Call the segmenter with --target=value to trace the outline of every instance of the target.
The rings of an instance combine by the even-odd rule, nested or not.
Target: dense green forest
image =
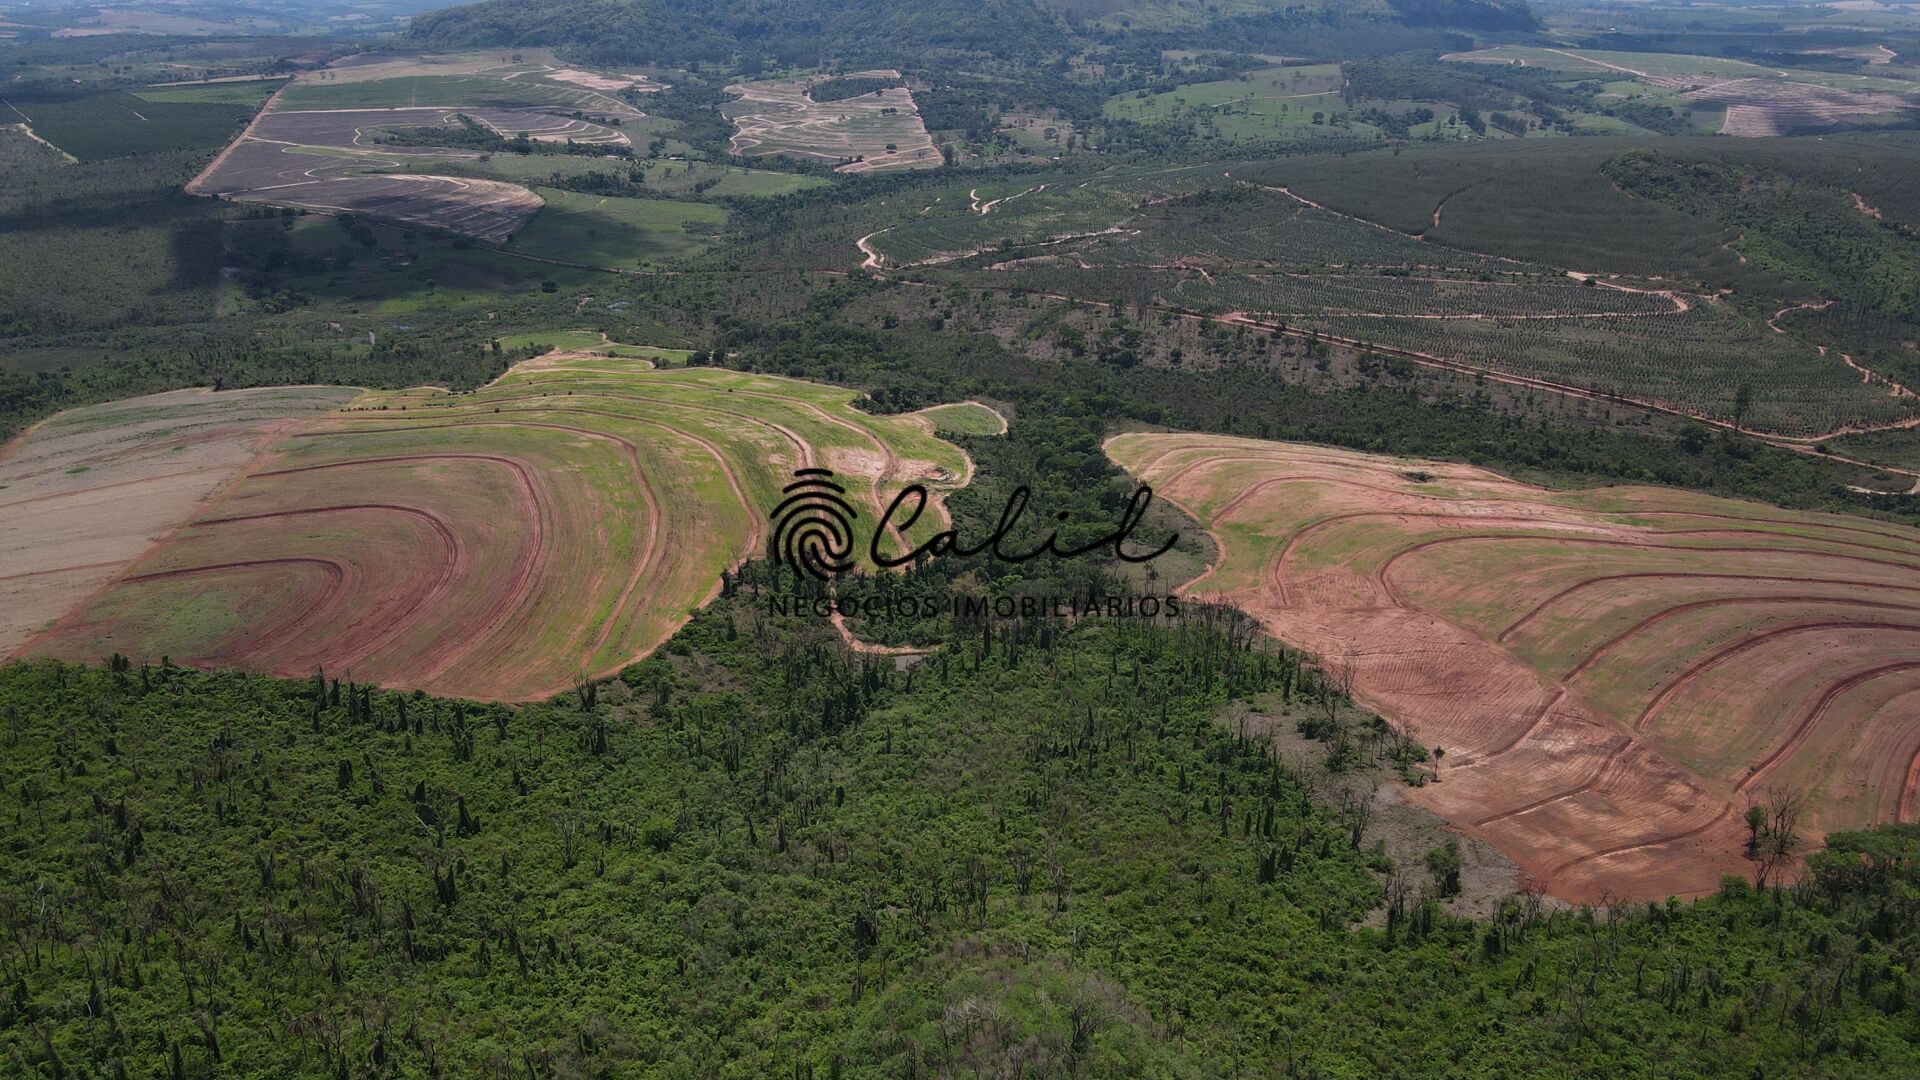
[[[1234,618],[1194,611],[1174,625],[1002,626],[903,673],[828,646],[822,630],[765,616],[746,587],[702,615],[661,654],[565,701],[513,710],[385,692],[331,672],[294,682],[120,660],[93,670],[41,662],[0,668],[7,753],[0,776],[15,822],[0,889],[6,933],[0,1030],[12,1068],[29,1075],[735,1075],[907,1075],[1008,1070],[1043,1075],[1374,1074],[1445,1061],[1468,1073],[1527,1072],[1555,1060],[1578,1072],[1725,1075],[1900,1073],[1919,1068],[1911,958],[1919,942],[1920,828],[1833,837],[1802,885],[1756,891],[1738,880],[1703,902],[1559,910],[1516,897],[1488,924],[1452,919],[1439,909],[1446,859],[1383,879],[1362,819],[1339,809],[1310,765],[1275,754],[1253,731],[1318,715],[1324,683]],[[1378,929],[1349,928],[1385,903]]]

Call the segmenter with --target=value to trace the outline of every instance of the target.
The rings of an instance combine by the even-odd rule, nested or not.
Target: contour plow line
[[[1135,434],[1110,438],[1108,454],[1197,520],[1220,544],[1216,562],[1181,590],[1241,606],[1287,643],[1355,664],[1354,697],[1447,753],[1437,781],[1409,795],[1499,846],[1555,893],[1571,899],[1709,892],[1725,873],[1746,873],[1736,802],[1783,777],[1807,791],[1814,828],[1857,827],[1906,813],[1920,747],[1902,746],[1895,767],[1879,770],[1862,733],[1897,741],[1899,728],[1883,709],[1920,665],[1897,656],[1920,623],[1920,532],[1650,488],[1552,494],[1466,466],[1210,436]],[[1887,800],[1838,800],[1837,765],[1885,779]],[[1646,689],[1620,679],[1646,667],[1639,654],[1675,655],[1681,668]],[[1673,529],[1648,519],[1707,525]],[[1784,664],[1769,647],[1790,649]]]
[[[972,476],[965,453],[936,436],[928,416],[881,417],[857,412],[853,390],[713,368],[652,369],[649,362],[611,358],[551,380],[537,362],[513,370],[479,394],[428,388],[364,393],[346,409],[281,429],[222,492],[132,563],[133,574],[92,593],[29,643],[28,652],[86,660],[116,650],[304,677],[317,666],[371,683],[505,701],[534,700],[565,692],[580,678],[603,678],[654,650],[718,593],[724,574],[763,552],[767,515],[795,468],[832,466],[877,516],[892,488],[925,474],[934,506],[910,532],[915,540],[930,536],[946,513],[939,496]],[[220,620],[178,620],[173,580],[188,580],[221,606]]]

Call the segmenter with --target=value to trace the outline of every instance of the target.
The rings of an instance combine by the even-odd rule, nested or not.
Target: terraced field
[[[69,609],[75,601],[108,583],[135,559],[194,515],[203,503],[247,471],[255,457],[279,437],[352,398],[356,392],[337,388],[286,388],[218,392],[178,391],[69,411],[42,423],[0,452],[0,657],[9,654]]]
[[[654,370],[646,359],[558,352],[524,364],[480,391],[459,395],[431,389],[369,394],[278,442],[242,480],[113,584],[30,644],[25,652],[93,660],[110,652],[297,676],[320,668],[363,681],[510,701],[564,691],[578,675],[606,675],[652,649],[717,591],[723,570],[762,550],[768,517],[799,467],[831,469],[857,511],[857,543],[899,486],[919,480],[938,493],[964,482],[970,466],[922,417],[875,417],[850,408],[853,392],[794,380],[708,369]],[[941,526],[929,513],[908,539],[920,540]]]
[[[1205,524],[1220,544],[1220,561],[1184,590],[1234,603],[1257,617],[1274,635],[1352,669],[1357,696],[1428,746],[1442,747],[1437,780],[1412,795],[1468,832],[1494,842],[1555,894],[1575,899],[1705,893],[1726,873],[1747,874],[1745,809],[1781,790],[1804,793],[1815,832],[1920,819],[1920,531],[1655,488],[1548,492],[1469,467],[1217,436],[1132,433],[1109,441],[1110,456]]]

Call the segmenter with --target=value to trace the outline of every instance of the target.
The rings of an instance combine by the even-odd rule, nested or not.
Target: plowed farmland
[[[0,656],[6,655],[72,606],[73,600],[106,584],[151,546],[194,515],[202,502],[246,472],[252,459],[279,436],[353,397],[354,391],[334,388],[288,388],[220,392],[178,391],[70,411],[43,423],[0,452]]]
[[[817,103],[809,92],[826,77],[741,83],[727,89],[738,96],[721,109],[738,127],[731,141],[734,154],[748,157],[777,154],[832,161],[839,172],[853,173],[942,166],[944,160],[924,126],[911,93],[904,86],[881,89],[860,96]],[[898,71],[855,72],[842,78],[899,80]]]
[[[1650,897],[1711,891],[1723,874],[1747,874],[1745,810],[1787,791],[1803,793],[1815,833],[1920,817],[1920,530],[1660,489],[1622,488],[1550,493],[1475,468],[1217,436],[1134,434],[1109,441],[1113,458],[1201,521],[1220,543],[1220,560],[1185,590],[1240,605],[1279,637],[1351,671],[1358,698],[1442,751],[1436,780],[1412,796],[1468,832],[1498,845],[1552,892],[1569,898]]]
[[[620,127],[646,115],[615,97],[571,84],[543,64],[496,65],[478,58],[430,63],[421,58],[396,57],[374,62],[355,57],[336,67],[299,76],[274,96],[241,136],[187,187],[191,193],[329,212],[363,213],[405,225],[441,228],[495,244],[505,242],[542,208],[542,197],[521,184],[434,174],[436,162],[474,162],[484,156],[478,151],[428,145],[394,145],[389,133],[445,130],[451,143],[468,122],[505,139],[525,135],[530,141],[628,147],[632,140]]]
[[[767,518],[799,467],[832,469],[866,529],[901,485],[922,481],[938,492],[963,482],[967,459],[919,417],[876,417],[851,409],[852,391],[778,378],[707,369],[656,371],[643,359],[550,353],[476,392],[458,395],[432,389],[369,394],[278,442],[246,477],[102,593],[30,644],[24,652],[90,659],[113,652],[295,676],[321,669],[365,682],[519,701],[561,692],[578,676],[607,674],[655,647],[719,589],[722,571],[763,550]],[[913,532],[929,534],[940,526],[930,513]]]

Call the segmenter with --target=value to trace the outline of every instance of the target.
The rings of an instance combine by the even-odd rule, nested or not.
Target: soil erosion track
[[[969,461],[919,416],[877,417],[852,408],[854,392],[795,380],[703,368],[656,371],[646,360],[578,356],[563,368],[531,361],[479,391],[458,395],[431,388],[369,394],[281,435],[224,496],[29,643],[26,652],[86,659],[116,651],[304,677],[318,668],[365,682],[500,700],[529,700],[566,691],[577,677],[606,675],[650,652],[718,591],[723,573],[762,551],[767,517],[797,468],[830,468],[856,507],[859,545],[899,488],[918,481],[939,495],[966,481]],[[938,504],[899,544],[926,540],[946,516]]]
[[[1804,792],[1814,833],[1912,818],[1920,772],[1920,726],[1912,722],[1920,669],[1920,530],[1651,488],[1550,493],[1467,466],[1216,436],[1129,433],[1109,440],[1108,454],[1204,525],[1220,545],[1220,558],[1184,591],[1237,604],[1285,641],[1353,667],[1356,698],[1445,752],[1437,779],[1411,796],[1504,850],[1552,893],[1575,900],[1696,894],[1714,889],[1722,875],[1752,873],[1743,855],[1745,808],[1777,789]]]

